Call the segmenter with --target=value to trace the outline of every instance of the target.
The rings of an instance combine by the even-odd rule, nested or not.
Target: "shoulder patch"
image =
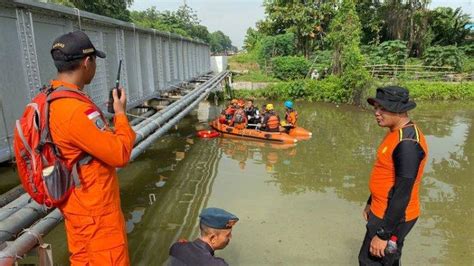
[[[401,129],[400,132],[401,136],[400,137],[400,141],[405,140],[410,140],[419,141],[416,126],[412,124],[413,125],[410,125]]]
[[[87,117],[91,120],[95,119],[96,117],[100,116],[100,114],[97,110],[93,108],[90,108],[88,109],[84,112]]]

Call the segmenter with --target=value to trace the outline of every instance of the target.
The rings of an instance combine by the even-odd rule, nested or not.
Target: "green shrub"
[[[266,36],[259,40],[257,44],[255,49],[257,54],[258,62],[261,68],[263,69],[269,64],[272,57],[281,56],[285,56],[294,55],[294,35],[291,33],[282,34],[273,36]]]
[[[464,56],[464,52],[456,46],[433,46],[428,48],[425,52],[423,57],[424,65],[431,66],[446,66],[453,67],[457,71],[461,71],[463,66]]]
[[[272,100],[305,99],[311,101],[336,102],[338,103],[345,102],[349,96],[348,91],[343,88],[342,79],[332,75],[327,78],[322,80],[298,80],[286,82],[281,82],[269,85],[267,88],[255,90],[239,90],[235,91],[237,97],[250,98],[262,98]]]
[[[469,44],[458,47],[465,53],[466,56],[470,57],[474,57],[474,43]]]
[[[361,50],[364,55],[368,58],[368,64],[372,65],[379,64],[385,64],[404,65],[408,57],[408,50],[406,41],[396,40],[391,41],[386,41],[377,46],[367,45],[361,46]]]
[[[234,81],[239,82],[237,81],[254,82],[275,82],[279,80],[275,78],[267,75],[266,74],[261,72],[262,71],[249,71],[248,73],[235,75],[234,77]]]
[[[329,69],[328,70],[332,68],[332,61],[333,51],[331,50],[316,50],[310,58],[311,64],[311,69],[316,69],[320,72],[324,72],[325,69]]]
[[[399,84],[407,88],[408,88],[410,92],[410,96],[416,99],[429,100],[470,100],[474,99],[474,82],[464,82],[460,83],[448,82],[440,82],[418,81],[406,81]]]
[[[388,64],[403,65],[408,57],[408,50],[406,41],[396,40],[391,41],[386,41],[380,44],[377,48],[377,56],[381,58]]]
[[[282,56],[280,57],[275,57],[271,59],[272,65],[272,75],[277,78],[281,80],[292,80],[305,78],[306,74],[308,73],[309,67],[309,63],[304,57],[292,56]]]
[[[308,80],[306,84],[306,88],[309,94],[307,99],[311,101],[334,102],[338,103],[345,102],[349,96],[347,91],[343,87],[341,79],[332,75],[320,81],[314,80]]]

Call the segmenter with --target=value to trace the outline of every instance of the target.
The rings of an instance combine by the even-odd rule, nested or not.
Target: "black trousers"
[[[369,214],[368,221],[366,226],[367,230],[359,254],[359,265],[369,266],[376,265],[400,265],[401,253],[405,237],[411,230],[416,223],[417,219],[412,220],[408,222],[403,222],[398,225],[394,233],[398,238],[397,242],[398,252],[394,254],[387,254],[382,258],[375,257],[370,254],[370,244],[372,239],[376,234],[377,229],[381,226],[383,220],[377,217],[370,212]]]

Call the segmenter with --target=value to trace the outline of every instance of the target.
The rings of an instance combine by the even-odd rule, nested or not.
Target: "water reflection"
[[[204,122],[219,112],[220,108],[206,103],[201,105],[198,112],[182,121],[178,130],[161,139],[136,161],[120,172],[122,206],[126,217],[132,265],[158,265],[166,260],[169,246],[178,238],[195,238],[198,232],[197,223],[200,210],[208,206],[228,208],[242,219],[236,227],[233,242],[221,254],[232,264],[239,265],[258,264],[326,265],[330,264],[353,265],[365,229],[359,212],[368,196],[368,181],[376,149],[386,131],[376,125],[372,113],[352,106],[297,102],[300,125],[313,132],[313,137],[296,145],[283,145],[239,139],[222,138],[203,140],[193,137],[195,130],[207,127]],[[431,151],[421,189],[422,215],[407,244],[405,263],[418,265],[435,264],[467,265],[474,260],[474,230],[472,226],[474,205],[473,181],[474,149],[474,103],[459,104],[443,103],[419,103],[412,116],[426,136]],[[55,244],[55,260],[60,264],[67,264],[64,229],[59,227],[46,237],[47,242]],[[156,201],[150,205],[150,194],[156,195]]]

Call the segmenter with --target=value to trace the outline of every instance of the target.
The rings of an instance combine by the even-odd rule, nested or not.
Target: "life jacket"
[[[233,117],[232,122],[234,125],[237,124],[243,124],[247,123],[247,118],[244,111],[245,110],[239,109],[237,110],[236,110]]]
[[[272,113],[267,113],[268,119],[266,123],[266,125],[267,129],[272,130],[274,130],[279,129],[280,123],[279,118],[276,114]]]
[[[75,187],[80,185],[77,170],[78,165],[86,163],[91,157],[85,154],[76,162],[68,164],[61,155],[59,150],[52,140],[49,125],[49,107],[50,103],[58,99],[65,98],[74,98],[84,102],[91,103],[91,106],[95,106],[89,98],[84,94],[77,90],[73,90],[62,87],[55,89],[48,87],[43,87],[40,91],[26,107],[21,117],[16,122],[14,133],[14,151],[20,180],[25,190],[35,201],[48,207],[56,207],[66,200],[69,195]],[[102,115],[101,111],[97,110]]]
[[[227,107],[224,113],[225,113],[225,115],[228,120],[232,119],[232,118],[234,114],[236,109],[234,107],[230,106],[228,107]]]
[[[410,221],[418,217],[420,213],[419,188],[425,164],[427,160],[428,152],[428,148],[423,134],[414,123],[402,128],[388,133],[378,148],[376,161],[370,177],[369,186],[371,193],[371,212],[380,219],[383,219],[385,214],[392,191],[395,184],[395,166],[392,156],[395,149],[401,141],[416,141],[424,151],[425,155],[419,166],[416,178],[405,213],[404,221]]]
[[[296,124],[298,116],[297,112],[294,110],[289,110],[291,111],[287,111],[285,115],[285,119],[287,123],[293,125],[291,126],[296,126]]]

